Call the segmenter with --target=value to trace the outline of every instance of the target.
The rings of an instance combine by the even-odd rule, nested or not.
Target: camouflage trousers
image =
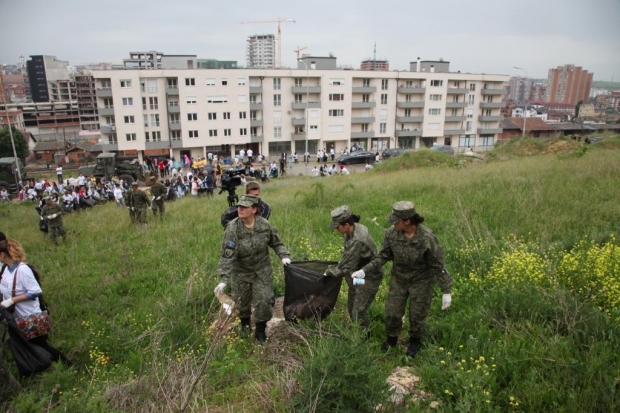
[[[374,280],[365,279],[365,285],[354,286],[351,276],[345,276],[345,279],[348,285],[348,296],[347,309],[350,317],[353,321],[357,321],[361,327],[368,329],[370,325],[370,319],[368,311],[378,291],[381,284],[382,279]]]
[[[4,336],[6,329],[6,325],[3,321],[0,325],[0,400],[4,401],[16,396],[20,392],[21,387],[18,381],[12,376],[6,357],[4,344],[2,339]]]
[[[388,296],[385,305],[385,312],[386,314],[385,325],[387,336],[398,337],[402,328],[402,317],[404,316],[408,298],[409,300],[409,333],[411,337],[422,338],[425,331],[425,320],[429,312],[436,280],[432,277],[426,280],[411,282],[392,275],[390,283]]]
[[[252,303],[254,306],[254,312],[255,322],[264,322],[269,321],[272,317],[272,305],[274,298],[273,283],[273,279],[271,275],[264,277],[256,277],[249,282],[247,277],[235,277],[233,274],[231,297],[234,301],[237,309],[239,318],[247,318],[251,317]]]
[[[65,238],[66,238],[66,231],[63,224],[58,227],[49,227],[48,233],[49,233],[51,241],[55,244],[57,243],[58,239],[59,236]]]
[[[140,208],[141,207],[136,207],[134,213],[134,218],[133,222],[136,223],[141,223],[146,224],[147,222],[147,209],[146,204],[144,207]]]
[[[159,209],[159,213],[160,219],[163,219],[165,211],[165,209],[164,200],[161,200],[157,201],[153,201],[152,204],[152,209],[154,216],[158,216],[157,215]]]

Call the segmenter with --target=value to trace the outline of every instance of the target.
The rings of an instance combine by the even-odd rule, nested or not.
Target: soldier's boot
[[[250,328],[250,317],[246,317],[248,318],[241,318],[240,334],[240,338],[245,339],[249,338]]]
[[[386,352],[391,348],[395,347],[397,345],[398,337],[394,337],[388,335],[386,339],[387,340],[383,342],[381,347],[381,351],[385,353]]]
[[[256,341],[260,344],[261,344],[265,343],[266,339],[267,339],[265,329],[266,331],[266,322],[256,322],[255,325],[255,335]]]
[[[409,343],[408,347],[406,351],[406,355],[409,357],[414,358],[420,350],[421,346],[421,342],[420,338],[414,337],[410,337]]]

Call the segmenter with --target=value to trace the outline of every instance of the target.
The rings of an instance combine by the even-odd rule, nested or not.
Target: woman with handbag
[[[0,241],[0,261],[5,269],[0,276],[0,291],[2,298],[0,305],[13,313],[16,323],[22,334],[31,343],[41,347],[51,354],[51,361],[61,361],[66,364],[70,364],[69,360],[57,349],[49,345],[47,341],[47,333],[50,328],[47,316],[47,311],[42,311],[39,298],[42,294],[42,290],[31,269],[25,262],[26,255],[21,245],[13,239]]]

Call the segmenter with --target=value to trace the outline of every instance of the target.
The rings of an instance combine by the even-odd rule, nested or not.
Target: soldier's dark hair
[[[340,221],[340,225],[350,224],[351,225],[360,221],[360,217],[359,215],[351,214],[351,216],[347,219],[341,222]]]
[[[424,217],[416,213],[412,217],[408,218],[411,224],[413,225],[417,225],[422,223],[423,221],[424,223]]]

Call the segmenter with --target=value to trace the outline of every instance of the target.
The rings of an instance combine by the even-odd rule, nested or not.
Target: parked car
[[[441,152],[450,154],[454,154],[454,149],[452,146],[446,145],[435,145],[430,148],[433,151]]]
[[[350,155],[345,155],[338,158],[336,160],[337,163],[346,165],[355,164],[362,164],[371,163],[371,164],[375,162],[375,154],[370,152],[362,151],[356,151],[349,154]]]
[[[589,137],[585,138],[585,143],[588,144],[594,143],[597,142],[604,140],[604,137],[598,136],[594,136],[596,137]]]
[[[390,148],[392,149],[387,149],[383,151],[382,155],[382,159],[388,159],[388,158],[401,155],[406,152],[404,149],[394,148]]]

